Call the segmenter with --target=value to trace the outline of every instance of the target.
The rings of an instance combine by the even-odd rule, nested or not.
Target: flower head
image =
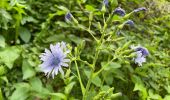
[[[143,55],[142,57],[142,53],[140,52],[136,52],[137,56],[134,60],[136,64],[139,64],[137,65],[142,66],[142,63],[147,61],[146,60],[146,59]]]
[[[133,11],[133,12],[146,11],[146,8],[144,7],[140,7],[142,8],[138,8]]]
[[[68,64],[66,63],[71,62],[69,61],[71,60],[66,58],[68,53],[71,52],[66,48],[66,44],[63,42],[59,43],[55,44],[57,45],[52,45],[51,43],[50,48],[50,50],[46,49],[45,48],[45,53],[42,53],[40,56],[40,60],[44,62],[40,65],[42,71],[49,77],[51,74],[53,79],[55,74],[56,75],[57,75],[59,70],[59,73],[60,71],[63,76],[64,74],[64,70],[63,72],[62,67],[68,67]]]
[[[71,20],[72,14],[69,12],[67,12],[65,16],[65,21],[68,22]]]
[[[124,12],[126,11],[121,8],[120,7],[116,8],[113,12],[115,14],[117,14],[121,16],[125,16],[126,13]]]
[[[103,5],[107,6],[108,8],[109,4],[109,1],[107,0],[103,0]]]
[[[136,46],[131,46],[131,50],[132,48],[135,52],[137,56],[135,57],[137,58],[134,58],[135,63],[136,63],[140,66],[142,66],[142,63],[145,62],[146,62],[146,58],[145,57],[149,55],[149,51],[147,50],[148,49],[143,47],[139,45],[138,46],[134,47]]]
[[[128,21],[124,22],[124,24],[127,24],[131,26],[132,28],[134,26],[134,22],[131,20],[126,20]]]

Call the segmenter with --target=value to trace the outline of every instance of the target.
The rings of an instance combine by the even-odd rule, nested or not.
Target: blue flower
[[[146,11],[146,8],[144,7],[140,7],[142,8],[138,8],[133,11],[133,12]]]
[[[109,1],[107,0],[103,0],[103,4],[108,7],[109,5]]]
[[[141,55],[145,57],[148,55],[149,55],[149,51],[145,48],[140,46],[138,47],[134,50],[139,51],[143,54]]]
[[[140,66],[142,66],[142,63],[145,62],[146,62],[146,58],[145,57],[149,55],[149,50],[148,52],[147,48],[145,48],[139,45],[135,47],[135,46],[132,45],[131,48],[132,49],[134,50],[137,56],[135,57],[137,58],[134,58],[135,63],[139,65]]]
[[[124,24],[127,24],[131,26],[132,28],[134,26],[134,22],[131,20],[126,20],[128,21],[124,22]]]
[[[126,13],[124,12],[126,11],[121,8],[120,7],[116,8],[113,12],[115,14],[117,14],[121,16],[125,16]]]
[[[134,60],[136,64],[139,64],[137,65],[142,66],[142,63],[147,61],[146,60],[146,59],[143,55],[142,57],[142,53],[140,52],[136,52],[137,56]]]
[[[65,21],[67,22],[71,21],[72,15],[70,12],[67,12],[65,16]]]
[[[53,79],[55,74],[56,75],[57,75],[59,71],[63,76],[64,74],[64,70],[63,72],[62,67],[68,67],[68,64],[66,63],[71,62],[69,61],[71,60],[66,58],[68,53],[71,52],[66,48],[66,44],[63,42],[59,43],[55,44],[57,45],[52,45],[51,43],[50,48],[50,50],[46,49],[45,48],[45,53],[42,53],[40,56],[40,60],[44,62],[40,65],[42,71],[49,77],[51,74]]]

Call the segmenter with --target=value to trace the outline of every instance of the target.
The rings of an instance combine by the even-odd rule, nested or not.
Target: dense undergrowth
[[[106,0],[41,0],[1,0],[0,7],[0,100],[68,100],[114,100],[170,100],[170,13],[170,2],[167,0],[108,0],[108,6]],[[58,73],[54,78],[48,77],[42,72],[40,64],[42,63],[39,56],[44,52],[45,48],[49,48],[51,44],[55,44],[62,41],[65,41],[70,52],[67,57],[70,59],[69,66],[62,68],[64,71],[64,75]],[[132,48],[133,44],[135,46],[140,45],[146,48],[150,54],[146,56],[146,60],[140,67],[138,62],[135,62],[136,53]],[[113,11],[119,7],[127,13],[124,16],[117,14]],[[146,7],[140,11],[135,11],[136,8]],[[70,16],[65,16],[66,14],[70,14]]]

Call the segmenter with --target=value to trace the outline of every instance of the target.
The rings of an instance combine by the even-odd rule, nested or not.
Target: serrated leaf
[[[19,29],[19,34],[21,39],[26,43],[28,43],[29,42],[31,38],[31,34],[29,30],[27,28],[21,27]]]
[[[30,65],[26,59],[24,59],[22,65],[22,67],[23,79],[27,79],[35,75],[35,72],[31,65]]]
[[[21,50],[18,48],[14,46],[12,47],[5,48],[1,50],[0,51],[0,61],[6,65],[7,67],[11,69],[13,66],[14,61],[20,56],[20,54]]]

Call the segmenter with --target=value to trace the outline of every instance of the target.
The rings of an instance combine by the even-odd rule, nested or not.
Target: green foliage
[[[1,34],[0,36],[0,47],[4,48],[5,46],[5,39]]]
[[[22,65],[22,67],[23,79],[27,79],[35,75],[35,71],[34,70],[27,60],[23,60]]]
[[[21,52],[19,48],[15,46],[11,46],[13,47],[7,47],[3,49],[1,49],[0,53],[0,57],[1,63],[6,65],[7,67],[11,69],[13,66],[15,60],[20,56],[20,52]]]
[[[103,0],[48,0],[1,0],[0,7],[0,78],[0,100],[51,100],[115,100],[170,100],[170,29],[170,20],[169,7],[170,1],[168,0],[109,0],[109,6],[107,7],[102,4]],[[39,65],[41,64],[39,56],[43,52],[45,48],[49,48],[49,45],[62,41],[66,41],[70,46],[71,53],[68,56],[71,61],[68,68],[64,68],[65,76],[57,74],[54,79],[46,77],[44,73],[41,72]],[[148,49],[149,55],[141,67],[134,63],[133,59],[135,55],[134,51],[129,47],[134,44],[136,45],[140,44]],[[126,11],[126,15],[123,17],[111,13],[119,6]],[[65,22],[65,15],[68,11],[72,14],[72,18],[70,22]],[[123,23],[129,19],[133,20],[135,24],[133,28]],[[134,13],[133,10],[140,7],[146,7],[146,12],[142,11]]]
[[[31,34],[28,29],[21,27],[20,27],[19,31],[21,39],[26,43],[30,41],[31,35]]]

